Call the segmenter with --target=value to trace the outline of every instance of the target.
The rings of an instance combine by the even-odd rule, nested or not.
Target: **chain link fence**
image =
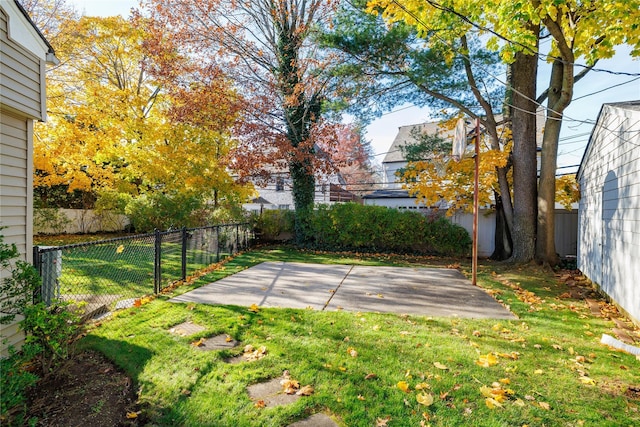
[[[83,311],[85,319],[97,317],[115,310],[132,306],[137,299],[150,294],[156,294],[176,281],[182,280],[197,271],[249,247],[253,232],[248,223],[240,223],[164,231],[86,243],[52,247],[46,246],[34,246],[34,263],[42,278],[42,286],[37,297],[48,304],[56,300],[71,301]]]

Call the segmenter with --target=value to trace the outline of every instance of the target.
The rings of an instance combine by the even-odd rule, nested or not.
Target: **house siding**
[[[603,106],[583,159],[578,176],[582,196],[579,207],[579,231],[578,268],[630,315],[636,320],[640,320],[640,287],[637,282],[638,266],[640,262],[640,101],[635,103],[609,104]]]
[[[30,146],[32,127],[32,120],[20,117],[2,108],[0,112],[0,173],[0,226],[5,228],[0,231],[6,243],[15,244],[20,252],[21,259],[31,261],[32,233],[32,199],[29,194],[32,187],[32,159]],[[24,340],[24,335],[16,323],[7,325],[0,325],[0,335],[5,342],[1,343],[0,354],[6,355],[6,350],[8,345],[17,346]],[[2,271],[0,275],[0,280],[9,273]]]
[[[52,50],[15,1],[2,1],[0,7],[0,226],[5,227],[1,232],[4,242],[17,245],[21,260],[32,261],[33,211],[33,121],[46,119],[45,96],[45,63],[50,52],[50,60],[55,61]],[[25,338],[17,323],[19,318],[14,323],[7,325],[0,325],[0,355],[6,356],[8,346],[19,347]],[[4,279],[11,272],[1,271],[0,279]]]
[[[0,7],[0,55],[2,59],[2,67],[0,67],[0,103],[6,109],[22,113],[32,118],[39,119],[44,119],[43,93],[44,87],[44,61],[25,49],[9,37],[8,25],[8,16]]]

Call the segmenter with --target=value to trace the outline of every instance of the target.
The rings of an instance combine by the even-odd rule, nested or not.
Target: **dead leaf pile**
[[[280,383],[282,385],[284,393],[289,395],[308,396],[312,395],[314,392],[314,388],[310,385],[306,385],[301,387],[299,381],[295,380],[290,377],[289,371],[284,371],[283,378]]]
[[[262,346],[257,349],[250,344],[249,344],[244,347],[243,356],[247,361],[252,361],[259,360],[266,356],[267,350],[265,346]]]

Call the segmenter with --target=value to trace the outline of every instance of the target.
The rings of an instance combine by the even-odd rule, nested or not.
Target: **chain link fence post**
[[[160,293],[162,273],[161,272],[161,261],[162,241],[161,232],[157,229],[155,229],[154,234],[154,294],[159,294]]]
[[[181,268],[182,266],[181,275],[181,280],[185,281],[187,274],[187,253],[188,235],[187,228],[183,226],[182,230],[181,259]]]

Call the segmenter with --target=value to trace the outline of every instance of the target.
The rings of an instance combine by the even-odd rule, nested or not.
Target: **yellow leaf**
[[[439,362],[434,362],[433,364],[436,368],[444,370],[450,369],[447,366]]]
[[[486,355],[481,355],[477,361],[476,362],[477,365],[484,367],[488,367],[496,365],[498,363],[498,359],[491,353],[490,353]]]
[[[538,404],[541,408],[546,410],[550,410],[550,407],[549,403],[543,402],[538,402]]]
[[[134,419],[138,417],[138,412],[127,412],[126,417],[128,419]]]
[[[257,313],[259,311],[259,307],[255,303],[251,305],[248,310],[252,312]]]
[[[493,398],[493,395],[491,387],[485,386],[484,385],[480,387],[480,391],[483,396],[489,398]]]
[[[545,372],[541,369],[538,369],[534,371],[534,374],[539,375],[544,373]]]
[[[365,400],[365,397],[361,395],[359,395],[358,394],[357,399],[363,401]]]
[[[430,389],[430,388],[429,384],[422,382],[423,383],[418,383],[415,387],[416,390],[423,390]]]
[[[124,250],[124,245],[120,245],[116,250],[116,253],[119,254],[123,252]]]
[[[490,409],[494,409],[497,407],[502,407],[502,404],[496,400],[492,398],[486,398],[485,401],[486,406]]]
[[[510,384],[510,379],[508,378],[503,378],[499,380],[499,382],[506,385]]]
[[[206,338],[200,338],[200,339],[191,343],[192,346],[196,347],[200,347],[204,345],[205,339]]]
[[[592,378],[584,376],[583,376],[578,379],[584,384],[589,385],[596,385],[596,382]]]
[[[409,392],[409,384],[405,381],[400,381],[397,383],[397,387],[404,392],[407,393]]]
[[[425,406],[429,406],[433,404],[434,402],[434,398],[432,394],[428,393],[421,393],[417,394],[416,399],[418,403]]]

